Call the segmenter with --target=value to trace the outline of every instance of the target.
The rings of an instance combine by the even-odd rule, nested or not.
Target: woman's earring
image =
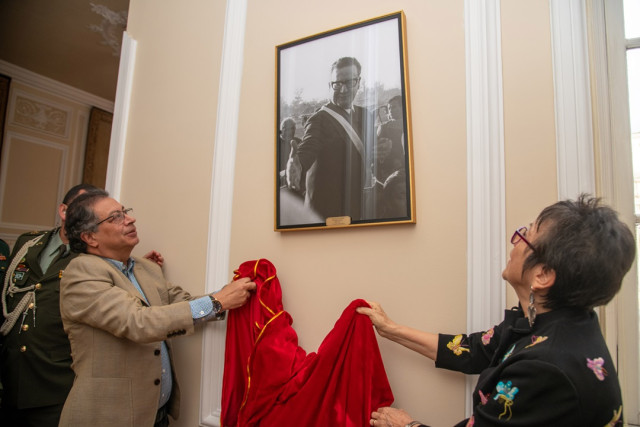
[[[528,314],[528,319],[530,327],[533,327],[535,320],[537,315],[535,305],[534,306],[535,301],[533,289],[531,288],[529,299]]]

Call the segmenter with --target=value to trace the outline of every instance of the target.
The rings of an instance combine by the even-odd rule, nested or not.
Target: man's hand
[[[286,178],[288,187],[294,190],[300,190],[300,183],[302,172],[302,166],[300,161],[298,157],[298,144],[295,140],[291,140],[291,150],[289,158],[286,167]]]
[[[144,255],[144,259],[145,258],[156,263],[161,267],[163,266],[164,261],[164,257],[158,252],[154,250],[151,251]]]
[[[233,309],[244,305],[250,297],[250,291],[256,290],[256,284],[248,278],[240,278],[239,280],[233,281],[226,285],[218,292],[214,294],[215,298],[221,303],[223,310]]]

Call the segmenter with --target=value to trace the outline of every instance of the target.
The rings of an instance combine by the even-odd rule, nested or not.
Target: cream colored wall
[[[549,6],[548,2],[524,0],[501,1],[501,19],[503,68],[505,161],[506,195],[506,233],[508,240],[516,228],[534,221],[541,209],[557,200],[557,184],[554,101]],[[517,301],[511,288],[507,286],[507,307],[516,305]]]
[[[464,332],[466,325],[466,139],[464,2],[431,0],[369,0],[305,2],[287,0],[249,1],[248,6],[235,178],[230,271],[244,261],[264,256],[275,264],[282,285],[285,310],[290,311],[303,348],[314,352],[348,303],[357,297],[379,301],[394,320],[431,331]],[[275,45],[398,10],[406,14],[417,213],[417,224],[320,231],[273,232],[274,118]],[[151,0],[131,0],[128,32],[138,42],[121,202],[134,207],[142,240],[138,253],[155,248],[166,256],[166,275],[195,294],[204,291],[211,173],[225,2],[201,0],[189,3]],[[555,145],[548,2],[512,0],[502,3],[506,165],[507,235],[517,224],[530,222],[542,207],[555,199]],[[433,369],[433,363],[399,346],[380,339],[380,347],[397,405],[432,425],[450,425],[464,417],[464,381],[462,375]],[[182,415],[176,426],[197,426],[200,388],[201,332],[174,342],[182,392]]]
[[[360,298],[381,302],[388,313],[397,321],[434,330],[461,331],[465,329],[466,247],[466,196],[465,67],[463,2],[421,1],[352,1],[294,2],[293,1],[249,1],[239,128],[231,256],[232,264],[260,257],[268,258],[276,266],[283,290],[284,308],[291,313],[301,346],[308,351],[315,351],[343,310],[353,299]],[[278,233],[273,231],[274,193],[273,187],[275,46],[313,34],[404,9],[407,20],[407,38],[415,165],[417,225],[368,227],[359,229],[308,231]],[[397,404],[436,425],[449,425],[462,418],[464,383],[461,375],[433,369],[433,363],[414,353],[385,341],[380,341],[380,347]]]

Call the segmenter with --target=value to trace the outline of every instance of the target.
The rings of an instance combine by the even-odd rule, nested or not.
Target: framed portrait
[[[396,12],[276,46],[275,202],[275,231],[415,223],[414,186],[405,21],[404,12]]]

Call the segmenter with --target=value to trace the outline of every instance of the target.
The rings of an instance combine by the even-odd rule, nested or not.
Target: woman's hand
[[[151,251],[144,255],[144,258],[148,259],[154,262],[160,266],[161,268],[163,265],[164,261],[164,257],[158,252],[154,250]]]
[[[371,319],[372,323],[378,332],[381,336],[386,337],[390,329],[394,324],[394,323],[387,315],[379,304],[375,302],[371,302],[367,301],[371,308],[365,307],[357,307],[356,309],[357,313],[367,315]]]
[[[371,307],[357,307],[356,310],[359,314],[367,315],[376,329],[379,335],[398,343],[431,359],[435,361],[437,355],[438,341],[438,335],[425,332],[396,323],[390,319],[378,303],[366,301]]]
[[[371,413],[370,425],[377,427],[403,427],[412,422],[411,416],[405,410],[389,407],[383,407]]]

